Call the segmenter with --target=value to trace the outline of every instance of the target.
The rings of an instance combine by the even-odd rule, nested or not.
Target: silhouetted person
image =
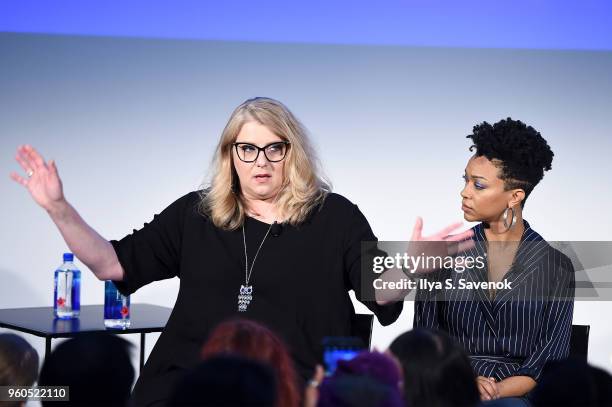
[[[42,367],[39,382],[40,386],[69,386],[69,401],[65,402],[54,401],[42,402],[44,406],[58,407],[63,406],[121,406],[126,405],[135,375],[130,356],[131,344],[125,340],[113,335],[88,334],[79,336],[61,343],[46,358]]]
[[[479,393],[475,381],[475,376],[466,353],[460,345],[456,343],[445,333],[422,328],[418,328],[398,336],[392,343],[389,350],[402,366],[405,406],[417,407],[476,406],[480,400]]]
[[[401,381],[399,369],[395,362],[388,356],[374,352],[363,352],[351,360],[347,361],[342,360],[338,361],[338,365],[333,375],[322,382],[319,390],[318,407],[402,407],[403,403],[400,390]]]
[[[32,386],[38,377],[38,370],[39,358],[37,352],[26,340],[19,336],[6,333],[8,334],[0,334],[0,386]],[[4,402],[0,401],[0,406],[7,407],[19,406],[25,404],[25,402]]]
[[[204,346],[201,354],[204,359],[221,354],[232,354],[256,360],[268,365],[275,371],[277,385],[277,407],[300,407],[300,394],[298,388],[298,378],[290,355],[285,344],[277,335],[260,323],[242,319],[237,319],[221,323],[214,329]]]
[[[534,406],[585,406],[589,407],[602,406],[612,406],[612,376],[604,370],[591,366],[580,360],[569,359],[564,361],[550,362],[545,369],[540,382],[534,390],[531,398]]]
[[[235,356],[226,355],[212,357],[202,362],[187,373],[178,383],[167,406],[173,406],[236,407],[240,406],[267,407],[275,405],[276,399],[276,385],[275,374],[269,366],[251,359]]]

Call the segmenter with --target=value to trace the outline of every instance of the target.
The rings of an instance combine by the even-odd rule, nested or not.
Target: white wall
[[[18,144],[29,143],[57,162],[67,198],[104,238],[119,238],[138,227],[182,194],[198,188],[205,176],[217,139],[232,109],[249,96],[272,96],[286,103],[310,129],[324,165],[337,191],[359,205],[380,240],[408,240],[415,216],[424,216],[426,234],[462,217],[458,192],[463,184],[460,178],[469,155],[467,135],[475,123],[485,120],[492,122],[508,116],[523,120],[540,130],[555,152],[553,167],[530,198],[524,215],[547,240],[609,240],[612,227],[610,173],[612,90],[612,52],[593,52],[267,44],[47,36],[0,34],[0,141],[1,205],[0,308],[51,305],[53,271],[67,248],[49,218],[7,174],[19,167],[12,157]],[[576,303],[574,323],[591,325],[590,361],[612,371],[610,302]],[[131,297],[133,301],[173,306],[178,290],[178,279],[147,285]],[[412,325],[412,304],[407,304],[399,321],[389,328],[375,327],[374,346],[381,348]],[[103,303],[103,284],[85,272],[82,285],[82,304]],[[42,353],[42,341],[32,340]]]

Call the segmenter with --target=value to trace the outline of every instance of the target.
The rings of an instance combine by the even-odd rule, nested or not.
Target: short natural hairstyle
[[[253,121],[265,126],[282,139],[290,143],[285,161],[282,186],[277,199],[279,210],[286,222],[295,226],[305,221],[312,210],[320,204],[331,189],[330,184],[322,176],[319,164],[305,128],[289,109],[280,102],[271,98],[257,97],[245,101],[234,110],[225,126],[216,149],[210,186],[201,192],[200,211],[211,218],[214,225],[225,230],[235,230],[243,224],[245,216],[245,203],[241,193],[239,179],[233,164],[232,146],[244,124]]]
[[[544,175],[544,171],[550,170],[554,154],[546,141],[537,130],[518,120],[514,120],[509,117],[492,125],[486,121],[473,127],[473,133],[466,137],[471,138],[474,144],[470,147],[470,151],[476,150],[475,156],[484,156],[494,164],[501,171],[499,176],[504,182],[505,190],[518,189],[523,189],[525,193],[525,199],[521,202],[523,206],[525,201],[536,185],[540,182]]]

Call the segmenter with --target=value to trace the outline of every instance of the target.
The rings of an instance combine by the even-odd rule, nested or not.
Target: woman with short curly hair
[[[573,266],[568,258],[547,244],[523,217],[524,202],[551,167],[553,152],[538,131],[520,121],[508,118],[492,125],[486,122],[474,126],[473,133],[467,136],[474,143],[469,149],[475,153],[469,160],[462,177],[465,184],[461,194],[464,217],[469,222],[481,222],[474,227],[474,246],[467,255],[484,260],[479,265],[464,271],[446,270],[437,271],[431,278],[452,282],[452,288],[437,293],[418,291],[415,306],[414,326],[438,329],[446,332],[463,345],[470,356],[482,400],[513,396],[523,396],[533,389],[547,361],[568,357],[573,308]]]

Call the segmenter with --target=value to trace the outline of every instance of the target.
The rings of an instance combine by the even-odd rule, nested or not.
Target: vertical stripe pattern
[[[510,290],[499,290],[492,300],[485,289],[457,289],[460,280],[477,283],[488,281],[487,269],[470,268],[461,273],[453,270],[439,270],[427,276],[428,280],[444,281],[451,279],[455,288],[436,291],[419,290],[416,297],[414,327],[426,327],[445,331],[465,347],[476,375],[496,378],[500,380],[510,376],[523,375],[538,379],[547,361],[563,359],[568,356],[573,312],[574,284],[574,270],[569,258],[549,245],[525,221],[525,229],[512,265],[502,280],[507,280],[511,285]],[[473,228],[475,246],[465,254],[473,257],[486,255],[487,243],[483,226],[479,224]]]

